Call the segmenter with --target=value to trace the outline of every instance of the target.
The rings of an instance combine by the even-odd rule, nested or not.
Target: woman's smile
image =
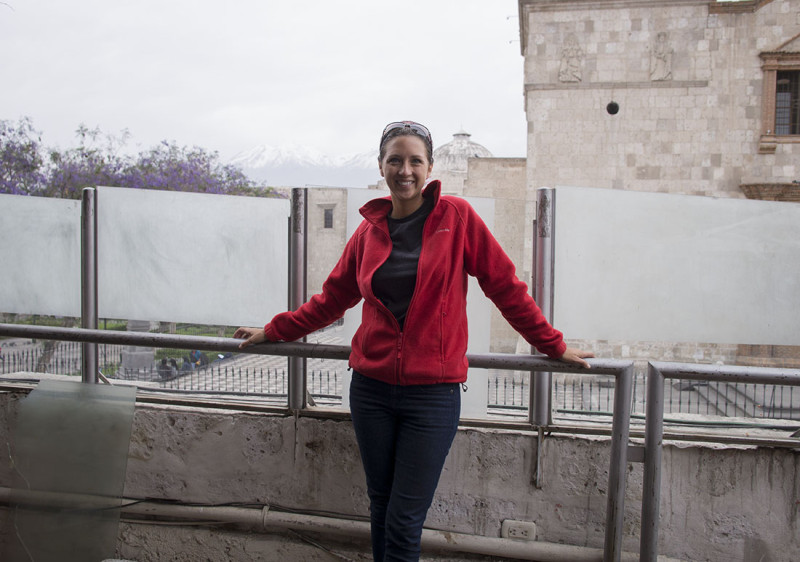
[[[422,204],[422,190],[430,176],[432,165],[428,160],[425,143],[420,137],[413,135],[402,135],[394,138],[387,142],[385,156],[379,163],[380,172],[385,179],[391,194],[393,208],[391,216],[395,218],[401,218],[410,214],[417,210]]]

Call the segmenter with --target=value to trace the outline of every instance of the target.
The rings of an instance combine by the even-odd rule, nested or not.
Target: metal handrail
[[[774,384],[794,386],[800,386],[800,369],[776,368],[656,362],[651,361],[648,366],[648,375],[645,426],[645,442],[640,547],[640,562],[656,562],[658,555],[658,537],[662,451],[663,447],[664,385],[666,378],[712,381]]]
[[[183,349],[188,348],[207,351],[224,351],[254,354],[345,360],[349,358],[350,348],[346,346],[297,342],[283,342],[254,345],[239,350],[240,340],[229,338],[134,332],[9,324],[0,324],[0,335],[53,340]],[[611,441],[611,453],[604,550],[604,562],[615,562],[621,560],[625,487],[633,366],[631,361],[591,359],[591,369],[580,369],[581,373],[589,375],[613,375],[616,379],[616,386]],[[468,354],[467,358],[471,367],[529,371],[576,372],[576,366],[539,356],[503,354]]]

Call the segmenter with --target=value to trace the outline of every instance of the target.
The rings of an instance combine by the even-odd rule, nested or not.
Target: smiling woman
[[[475,276],[488,297],[526,340],[548,356],[585,367],[591,354],[566,347],[562,334],[551,326],[514,272],[514,265],[470,204],[457,197],[442,195],[439,180],[427,182],[432,170],[432,139],[427,127],[411,121],[391,122],[381,134],[379,165],[391,195],[370,201],[360,209],[364,219],[347,244],[340,259],[318,293],[293,312],[278,313],[264,328],[238,328],[233,337],[244,339],[241,347],[268,341],[293,341],[332,323],[363,299],[362,322],[353,338],[349,363],[353,372],[349,395],[353,425],[365,472],[370,503],[371,531],[374,560],[419,560],[422,528],[459,422],[461,407],[460,385],[467,381],[467,275]]]
[[[401,219],[410,215],[422,206],[422,190],[431,173],[433,164],[431,135],[426,128],[413,122],[406,121],[389,124],[384,130],[380,144],[379,169],[389,188],[393,207],[390,215],[391,219]]]

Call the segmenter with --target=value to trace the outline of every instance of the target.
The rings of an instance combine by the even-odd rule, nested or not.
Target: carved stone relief
[[[575,34],[570,34],[566,39],[565,43],[562,49],[561,60],[559,72],[559,80],[562,82],[580,82],[582,79],[582,69],[584,54],[579,44]]]
[[[653,81],[664,81],[672,79],[671,69],[672,63],[673,50],[668,42],[668,36],[667,32],[659,32],[653,45],[650,52],[650,79]]]

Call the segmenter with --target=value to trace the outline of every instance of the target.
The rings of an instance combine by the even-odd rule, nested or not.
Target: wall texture
[[[301,510],[366,515],[367,505],[362,472],[350,422],[346,420],[139,404],[135,414],[125,489],[126,497],[160,498],[202,503],[263,503]],[[539,540],[602,548],[607,494],[609,440],[603,437],[591,438],[554,433],[543,441],[542,488],[532,486],[537,436],[532,432],[491,429],[461,428],[452,447],[427,523],[429,527],[498,538],[504,518],[536,522]],[[754,447],[724,448],[705,445],[668,444],[664,451],[660,553],[689,560],[791,561],[800,547],[800,451]],[[119,556],[135,560],[181,560],[189,552],[251,552],[254,560],[279,560],[264,551],[265,541],[275,545],[275,552],[301,552],[308,547],[295,537],[173,526],[168,529],[122,524],[118,545]],[[624,550],[638,552],[643,465],[630,464],[625,511]],[[9,442],[21,394],[1,393],[0,398],[0,442]],[[0,466],[0,486],[10,486],[12,466],[8,457]],[[9,511],[2,509],[0,519],[6,521],[0,539],[7,541],[13,532]]]
[[[516,266],[518,277],[530,286],[531,280],[532,225],[527,224],[526,212],[530,210],[524,196],[526,167],[524,158],[470,158],[467,163],[468,170],[462,194],[467,197],[486,197],[495,199],[495,212],[493,233]],[[505,320],[496,308],[492,306],[491,351],[499,353],[514,353],[521,338]]]
[[[321,292],[322,285],[340,257],[346,243],[347,223],[347,189],[341,188],[309,188],[307,206],[307,243],[308,247],[307,266],[307,297]],[[329,228],[325,228],[325,211],[332,213],[332,221]]]
[[[762,121],[763,77],[761,53],[796,47],[781,47],[800,32],[797,0],[728,3],[694,1],[614,0],[553,2],[548,0],[520,0],[522,50],[525,58],[525,86],[528,127],[528,186],[532,191],[541,186],[572,185],[717,196],[742,196],[740,184],[785,182],[797,178],[799,146],[794,139],[780,138],[772,153],[760,153],[761,135],[771,127]],[[619,111],[612,115],[606,108],[614,101]]]

